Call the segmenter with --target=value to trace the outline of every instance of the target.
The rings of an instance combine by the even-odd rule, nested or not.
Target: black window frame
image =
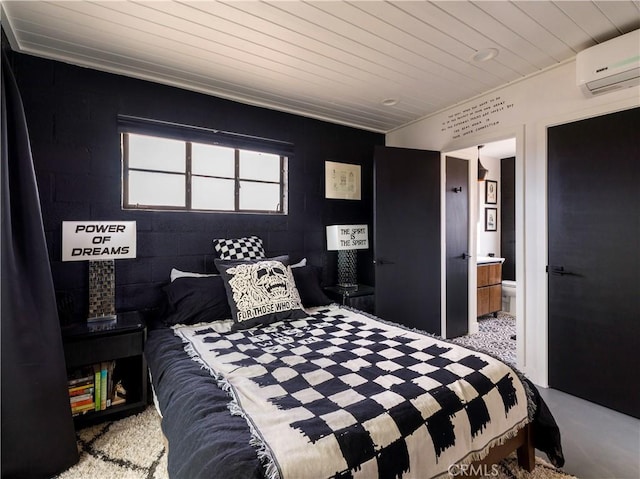
[[[291,143],[205,128],[185,126],[161,121],[119,116],[118,119],[121,142],[122,178],[122,208],[128,210],[184,211],[222,213],[282,215],[288,215],[288,162],[294,149]],[[185,142],[185,172],[166,171],[159,169],[137,168],[129,166],[129,134],[145,135]],[[129,199],[129,171],[135,171],[179,175],[185,177],[185,199],[184,206],[130,204]],[[192,207],[192,181],[193,177],[216,178],[234,181],[234,209],[204,209]],[[192,143],[204,144],[224,147],[234,150],[234,178],[192,173]],[[279,155],[279,181],[256,180],[240,177],[240,154],[242,150]],[[240,209],[240,196],[241,182],[279,185],[279,204],[275,210]]]

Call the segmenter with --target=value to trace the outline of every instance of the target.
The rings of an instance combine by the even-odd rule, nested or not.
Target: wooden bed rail
[[[500,445],[492,447],[487,455],[481,460],[472,462],[464,471],[460,470],[459,477],[470,478],[476,478],[488,475],[490,476],[491,466],[510,455],[513,451],[517,451],[518,465],[530,473],[535,467],[535,449],[533,445],[531,424],[528,424],[518,431],[517,435]]]

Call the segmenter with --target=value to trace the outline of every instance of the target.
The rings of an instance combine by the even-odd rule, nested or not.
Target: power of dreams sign
[[[62,225],[62,261],[69,261],[106,260],[136,258],[136,221],[125,222],[109,221],[92,221],[86,222],[64,221]]]

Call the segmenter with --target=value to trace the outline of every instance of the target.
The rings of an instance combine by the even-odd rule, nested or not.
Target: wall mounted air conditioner
[[[625,34],[603,43],[596,45],[577,54],[576,60],[577,84],[587,96],[594,95],[633,86],[640,85],[640,29],[635,31]]]

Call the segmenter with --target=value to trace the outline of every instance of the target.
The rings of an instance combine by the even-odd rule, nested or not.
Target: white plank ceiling
[[[91,68],[172,85],[238,101],[379,132],[387,132],[425,116],[573,58],[577,52],[640,27],[640,2],[636,0],[618,1],[460,1],[428,2],[406,1],[354,1],[3,1],[2,21],[14,50]],[[485,62],[472,61],[472,55],[486,48],[498,49],[497,57]]]

